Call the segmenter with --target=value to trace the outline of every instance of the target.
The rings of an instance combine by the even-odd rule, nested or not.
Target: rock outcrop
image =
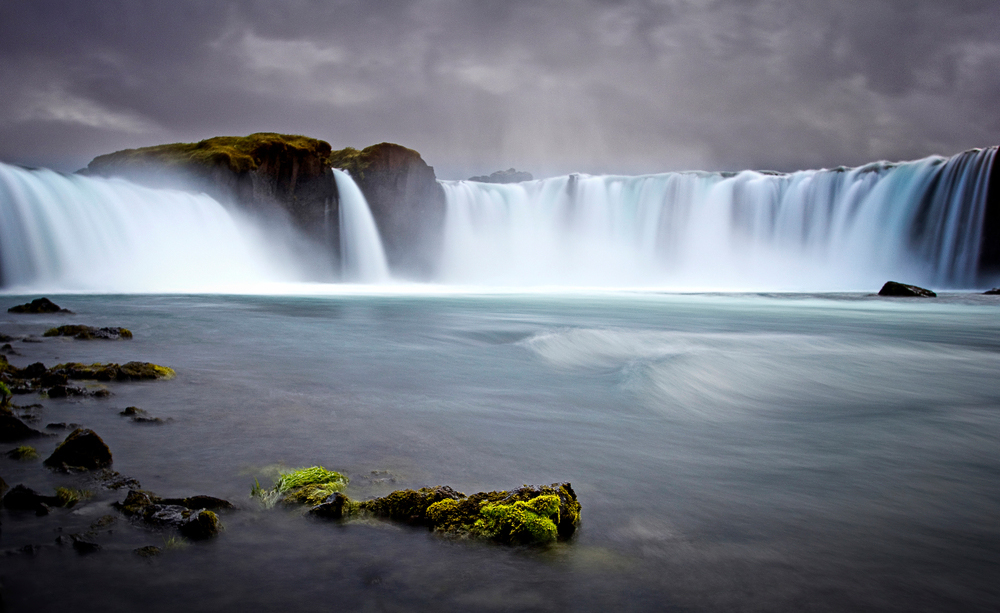
[[[120,151],[95,158],[81,174],[108,177],[122,177],[144,185],[202,191],[223,202],[237,204],[259,212],[282,210],[314,240],[337,247],[337,189],[329,163],[331,148],[328,142],[303,136],[268,133],[256,133],[245,137],[220,136],[193,143],[175,143]]]
[[[427,165],[418,152],[392,143],[380,143],[359,151],[351,148],[333,152],[329,160],[333,167],[347,170],[365,195],[379,229],[389,264],[394,273],[417,278],[427,278],[433,272],[440,252],[445,218],[445,200],[443,188],[437,182],[433,167]]]

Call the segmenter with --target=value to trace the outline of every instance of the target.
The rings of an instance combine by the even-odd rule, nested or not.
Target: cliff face
[[[309,237],[327,247],[333,259],[339,257],[339,200],[331,167],[348,170],[365,195],[377,223],[393,273],[412,278],[426,278],[433,272],[442,239],[445,208],[444,193],[432,170],[416,151],[388,142],[358,150],[351,148],[332,152],[329,143],[312,138],[260,132],[246,137],[215,137],[195,143],[178,143],[121,151],[97,157],[81,173],[94,176],[121,177],[149,186],[202,191],[221,201],[262,212],[276,207],[286,212]]]
[[[440,252],[445,214],[445,198],[443,189],[437,182],[433,168],[427,165],[418,152],[392,143],[380,143],[359,151],[351,148],[333,152],[329,162],[335,167],[347,170],[365,195],[380,231],[390,266],[394,273],[413,278],[428,278],[433,272]]]

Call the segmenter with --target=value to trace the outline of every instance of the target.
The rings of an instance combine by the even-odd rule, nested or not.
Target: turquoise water
[[[111,533],[97,536],[104,550],[87,558],[54,543],[57,535],[82,531],[125,493],[99,491],[93,502],[41,518],[1,510],[0,550],[40,544],[38,552],[0,557],[4,599],[12,610],[56,608],[178,610],[278,609],[398,611],[441,608],[484,610],[992,611],[1000,604],[1000,487],[1000,386],[1000,298],[962,293],[913,302],[860,295],[693,295],[611,292],[586,294],[242,296],[49,296],[77,316],[0,316],[0,332],[18,337],[64,323],[126,326],[136,334],[131,342],[15,341],[12,364],[145,360],[176,368],[176,380],[113,385],[111,400],[39,400],[21,395],[15,402],[43,404],[38,423],[75,422],[98,431],[116,455],[114,468],[162,495],[212,494],[237,502],[220,537],[142,561],[130,549],[164,542],[165,535],[118,522]],[[248,497],[250,486],[275,466],[323,465],[351,476],[348,496],[366,498],[400,488],[447,484],[466,492],[570,480],[583,504],[582,528],[573,541],[547,549],[511,549],[444,539],[419,529],[374,522],[330,524],[308,520],[294,510],[258,508]],[[0,459],[0,477],[41,490],[80,478],[49,473],[39,464]],[[137,427],[117,415],[130,404],[172,421],[161,427]],[[55,437],[36,443],[44,458],[61,438]],[[17,305],[35,296],[6,296],[3,304]]]

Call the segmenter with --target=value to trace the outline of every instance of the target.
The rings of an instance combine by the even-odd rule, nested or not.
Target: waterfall
[[[339,195],[341,260],[343,277],[347,281],[367,283],[376,283],[389,281],[389,269],[377,227],[364,195],[348,173],[338,169],[333,169]]]
[[[786,174],[747,171],[736,173],[683,172],[632,177],[575,175],[508,185],[443,180],[448,212],[440,274],[442,281],[467,284],[648,287],[745,290],[870,290],[890,279],[939,287],[967,288],[975,286],[989,176],[997,148],[969,151],[950,158],[933,157],[906,163],[874,163],[858,168],[805,171]]]
[[[31,291],[113,291],[132,292],[221,291],[260,283],[303,281],[307,272],[296,256],[291,229],[272,223],[267,231],[204,194],[141,187],[119,179],[104,179],[62,174],[46,170],[28,170],[0,163],[0,271],[5,289]]]

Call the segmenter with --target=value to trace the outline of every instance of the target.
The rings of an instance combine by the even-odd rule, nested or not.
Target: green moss
[[[335,493],[340,492],[344,489],[344,484],[340,483],[324,483],[322,484],[311,484],[296,488],[287,492],[282,501],[288,504],[305,504],[313,506],[323,503],[328,498]]]
[[[332,167],[342,169],[348,171],[354,178],[361,179],[364,177],[364,171],[372,164],[367,154],[352,147],[349,147],[344,149],[331,152],[329,159],[329,163]]]
[[[337,492],[342,492],[350,480],[343,474],[325,469],[322,465],[284,471],[280,471],[272,488],[268,489],[263,488],[256,479],[251,489],[251,496],[261,501],[264,505],[269,507],[279,500],[291,504],[307,504],[313,506],[320,504],[331,495]]]
[[[343,488],[349,481],[347,477],[340,473],[328,470],[321,466],[314,466],[306,468],[296,469],[281,473],[275,485],[276,490],[283,493],[295,488],[314,484],[337,485]]]
[[[36,449],[30,446],[20,446],[7,453],[8,457],[19,460],[26,461],[38,459],[39,455]]]
[[[479,511],[480,517],[474,524],[472,532],[494,540],[512,543],[545,543],[557,541],[558,535],[556,523],[559,518],[559,497],[552,495],[542,495],[527,501],[516,501],[512,504],[496,504],[484,503]]]
[[[87,490],[81,490],[72,488],[58,487],[56,489],[56,498],[59,500],[60,506],[67,507],[75,506],[80,501],[93,497],[93,493]]]
[[[152,166],[192,169],[208,169],[221,167],[238,174],[249,172],[257,169],[265,157],[277,150],[291,150],[296,153],[316,155],[324,161],[330,156],[330,145],[324,141],[303,136],[272,133],[256,133],[245,137],[229,136],[214,137],[194,143],[175,143],[125,150],[97,157],[88,166],[88,170],[96,173],[108,168]]]

